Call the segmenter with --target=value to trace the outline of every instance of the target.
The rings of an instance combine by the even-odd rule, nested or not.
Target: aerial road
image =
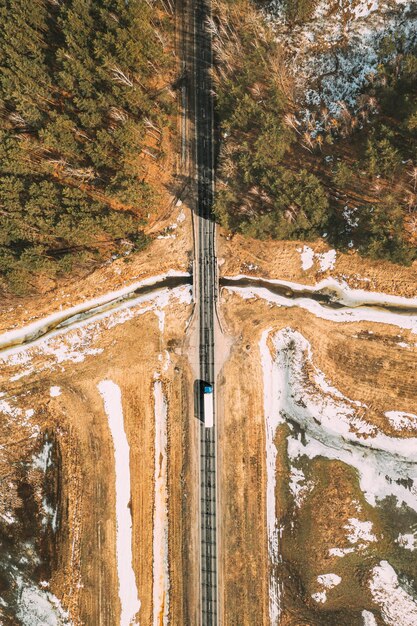
[[[194,80],[197,190],[198,252],[195,267],[198,277],[199,337],[200,365],[200,379],[213,387],[214,399],[210,415],[204,415],[205,404],[201,404],[200,449],[200,545],[200,592],[201,622],[202,626],[218,625],[217,534],[217,515],[216,453],[217,441],[216,435],[215,402],[216,392],[214,359],[215,349],[214,334],[217,267],[215,248],[215,225],[212,213],[214,194],[214,124],[212,88],[210,70],[212,66],[212,47],[211,36],[207,31],[207,18],[210,13],[209,0],[199,0],[194,6],[194,45],[195,53]]]
[[[183,113],[188,119],[188,125],[183,124],[183,131],[189,133],[188,141],[192,163],[188,163],[188,173],[195,182],[194,226],[195,240],[194,269],[194,294],[198,324],[199,365],[197,369],[201,383],[201,394],[197,409],[199,421],[199,465],[200,490],[199,537],[200,550],[199,559],[199,601],[201,626],[216,626],[219,622],[218,600],[217,531],[217,493],[216,470],[217,454],[215,355],[217,276],[217,264],[215,246],[215,225],[213,215],[215,146],[213,96],[212,81],[210,72],[213,60],[211,35],[207,27],[207,20],[211,12],[210,0],[179,0],[177,7],[182,26]],[[202,401],[203,389],[212,396]],[[208,414],[204,415],[204,405]],[[186,139],[183,135],[183,147]]]

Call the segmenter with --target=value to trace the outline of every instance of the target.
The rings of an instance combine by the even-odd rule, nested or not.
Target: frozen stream
[[[133,305],[140,299],[150,294],[155,294],[164,290],[171,290],[184,285],[190,284],[191,280],[189,273],[171,271],[166,274],[149,278],[119,290],[107,293],[101,296],[49,315],[26,326],[8,331],[0,335],[0,352],[8,351],[14,347],[33,343],[55,331],[71,327],[82,321],[98,319],[105,314],[129,304]]]
[[[284,281],[274,281],[241,275],[233,278],[224,278],[220,280],[220,285],[224,288],[239,295],[244,299],[261,299],[283,307],[298,307],[309,311],[320,318],[336,322],[351,322],[364,321],[390,324],[417,333],[417,297],[409,298],[381,293],[350,289],[347,285],[330,278],[324,280],[313,286],[308,286],[301,284]]]

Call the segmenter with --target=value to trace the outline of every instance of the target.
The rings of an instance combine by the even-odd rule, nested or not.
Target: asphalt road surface
[[[214,362],[215,345],[214,340],[215,310],[215,300],[217,293],[217,265],[215,249],[215,225],[212,213],[214,190],[214,124],[212,83],[210,73],[212,65],[212,45],[211,36],[207,29],[207,18],[210,14],[210,0],[198,0],[193,3],[194,19],[194,73],[193,77],[195,126],[195,155],[197,179],[197,188],[198,254],[195,265],[198,285],[200,379],[214,385],[214,408],[216,404],[216,392]],[[200,590],[201,622],[202,626],[213,626],[218,624],[218,594],[216,520],[216,420],[214,414],[214,424],[212,428],[207,428],[201,422],[200,431]]]
[[[194,261],[194,294],[198,324],[199,361],[198,368],[200,380],[212,384],[214,388],[214,407],[216,407],[215,362],[215,311],[218,289],[217,264],[215,248],[215,225],[212,213],[214,190],[214,155],[215,151],[213,95],[210,71],[212,64],[212,44],[211,35],[207,28],[207,20],[211,12],[211,0],[177,0],[178,22],[181,28],[182,86],[182,166],[184,174],[194,180],[196,193],[194,215],[195,256]],[[197,407],[199,420],[200,500],[199,528],[200,546],[199,562],[200,568],[199,601],[201,626],[215,626],[219,625],[218,610],[217,537],[216,440],[216,415],[211,429],[204,427],[203,402]]]

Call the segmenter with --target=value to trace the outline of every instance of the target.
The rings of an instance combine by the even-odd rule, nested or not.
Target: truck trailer
[[[205,382],[203,390],[204,402],[204,424],[207,429],[213,427],[214,421],[214,395],[213,386]]]

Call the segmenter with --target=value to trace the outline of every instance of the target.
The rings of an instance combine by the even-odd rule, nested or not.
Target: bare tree
[[[417,167],[415,166],[413,166],[411,171],[408,174],[412,180],[413,182],[413,187],[414,191],[416,190],[417,182]]]
[[[289,113],[284,116],[284,122],[287,126],[292,128],[299,134],[301,134],[298,128],[300,126],[300,122],[299,122],[294,114],[290,113]]]
[[[306,131],[307,132],[304,132],[302,136],[303,138],[303,144],[306,149],[311,152],[314,147],[314,141],[310,133]]]
[[[133,82],[130,77],[119,68],[115,66],[110,70],[112,71],[114,80],[123,84],[130,87],[133,87]]]

